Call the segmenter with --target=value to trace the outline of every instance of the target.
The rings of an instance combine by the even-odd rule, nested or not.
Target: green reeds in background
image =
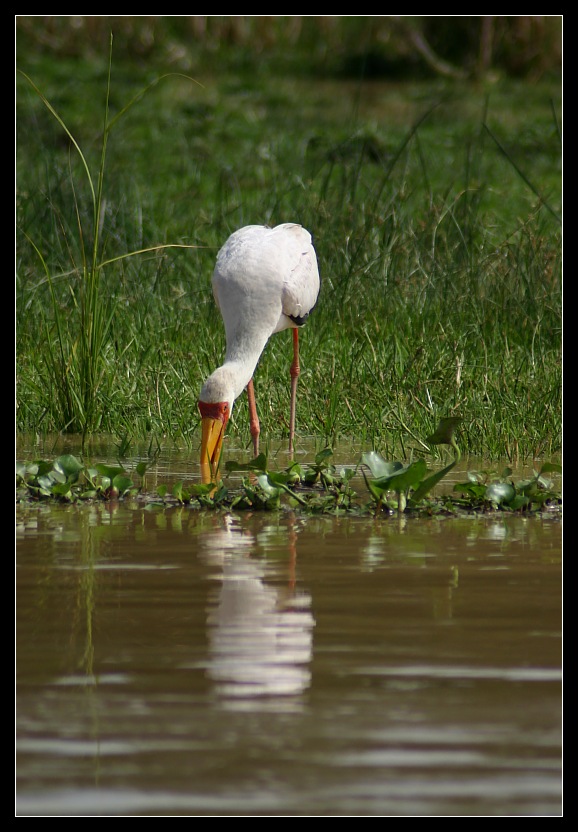
[[[237,43],[214,50],[191,47],[188,61],[175,65],[166,52],[147,62],[114,44],[111,63],[106,49],[20,49],[17,95],[17,431],[103,433],[121,438],[192,444],[198,442],[197,394],[204,379],[223,358],[225,334],[211,295],[210,278],[217,250],[234,228],[250,223],[302,222],[314,235],[322,278],[321,300],[303,333],[298,411],[298,434],[318,437],[320,446],[348,437],[391,456],[419,450],[442,417],[461,416],[459,447],[466,453],[497,458],[551,457],[561,450],[561,188],[560,83],[555,75],[533,80],[509,77],[370,79],[305,70],[307,52],[287,70],[287,56],[276,65],[273,50],[259,57]],[[266,348],[255,379],[264,439],[276,441],[287,435],[290,343],[282,332]],[[249,446],[246,403],[239,400],[230,433]],[[176,76],[157,81],[175,68],[198,80]]]
[[[111,268],[127,257],[159,251],[168,247],[161,245],[104,259],[105,246],[101,240],[106,205],[104,193],[108,139],[114,124],[147,90],[142,92],[111,120],[109,111],[112,59],[112,38],[103,103],[104,114],[97,172],[93,173],[84,152],[66,123],[30,77],[22,73],[70,142],[72,152],[76,152],[88,191],[88,210],[84,210],[78,199],[73,160],[69,160],[70,207],[74,210],[75,225],[69,225],[59,210],[55,208],[55,221],[70,260],[70,270],[53,276],[44,254],[32,238],[24,234],[42,267],[50,299],[50,308],[40,310],[41,325],[42,361],[33,361],[37,374],[36,388],[43,400],[50,390],[50,416],[59,431],[81,434],[83,442],[88,435],[98,431],[104,419],[103,404],[114,380],[109,361],[112,344],[112,320],[118,316],[117,298],[109,292],[105,277],[106,267]],[[68,305],[58,298],[55,283],[64,280],[69,296]]]
[[[68,241],[75,237],[75,252],[70,247],[71,269],[65,276],[70,294],[70,307],[62,308],[57,299],[54,283],[58,276],[53,276],[44,255],[32,238],[29,242],[42,265],[51,300],[50,312],[41,315],[40,341],[44,347],[43,355],[44,359],[38,382],[40,386],[52,391],[53,418],[57,420],[61,430],[80,433],[83,437],[98,428],[101,418],[97,407],[106,368],[105,361],[114,306],[109,297],[103,295],[101,288],[100,237],[104,180],[109,122],[110,63],[105,93],[101,156],[97,176],[93,177],[83,152],[67,126],[48,100],[29,78],[25,76],[69,139],[81,162],[90,192],[91,211],[88,223],[81,215],[81,210],[75,198],[75,183],[71,176],[72,192],[77,223],[76,228],[62,228],[64,236]]]

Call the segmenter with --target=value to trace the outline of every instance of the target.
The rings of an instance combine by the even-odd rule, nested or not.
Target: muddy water
[[[16,598],[17,602],[17,811],[19,815],[125,815],[528,816],[561,815],[561,533],[559,520],[514,517],[414,520],[304,517],[292,514],[228,515],[175,507],[118,506],[22,507],[17,510]]]

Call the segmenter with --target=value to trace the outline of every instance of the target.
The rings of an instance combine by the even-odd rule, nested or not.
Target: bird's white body
[[[228,402],[231,409],[235,400],[251,380],[262,351],[271,335],[287,328],[300,326],[316,303],[319,292],[320,282],[316,255],[309,232],[297,224],[287,223],[271,228],[255,225],[245,226],[231,235],[218,254],[212,282],[214,296],[224,321],[227,347],[224,364],[212,373],[201,389],[200,402]]]

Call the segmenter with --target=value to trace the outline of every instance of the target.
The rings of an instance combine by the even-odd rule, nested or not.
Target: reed
[[[79,161],[88,191],[88,200],[84,203],[78,192],[73,160],[68,159],[68,176],[74,224],[54,205],[55,222],[62,247],[71,264],[67,271],[54,274],[39,245],[26,231],[24,235],[41,265],[50,301],[48,310],[40,306],[42,349],[30,357],[30,366],[35,372],[33,388],[45,399],[47,392],[50,397],[43,411],[61,432],[81,434],[83,441],[101,428],[107,401],[114,397],[114,366],[128,345],[119,350],[113,339],[113,322],[118,320],[118,297],[106,279],[106,271],[132,255],[148,253],[150,248],[108,256],[102,239],[107,207],[104,192],[108,142],[113,125],[145,94],[146,89],[139,94],[112,119],[110,113],[112,54],[112,39],[111,35],[105,89],[99,159],[95,171],[91,167],[89,159],[67,124],[48,99],[28,75],[22,73],[70,142],[70,149]],[[64,301],[55,284],[62,282],[69,297]],[[152,247],[154,252],[174,246],[161,245]]]

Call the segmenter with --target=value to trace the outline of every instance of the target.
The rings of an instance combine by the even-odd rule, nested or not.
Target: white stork
[[[219,251],[212,280],[213,293],[224,322],[226,337],[226,354],[224,364],[211,374],[202,387],[198,404],[202,420],[201,468],[203,482],[213,481],[217,472],[224,433],[235,401],[246,387],[249,401],[250,425],[255,457],[258,453],[260,428],[255,403],[253,372],[271,334],[293,327],[293,360],[291,366],[291,400],[289,450],[293,451],[295,423],[295,401],[299,372],[298,327],[302,326],[315,305],[319,294],[320,282],[316,255],[309,232],[296,223],[285,223],[272,228],[255,225],[246,226],[233,233]]]

